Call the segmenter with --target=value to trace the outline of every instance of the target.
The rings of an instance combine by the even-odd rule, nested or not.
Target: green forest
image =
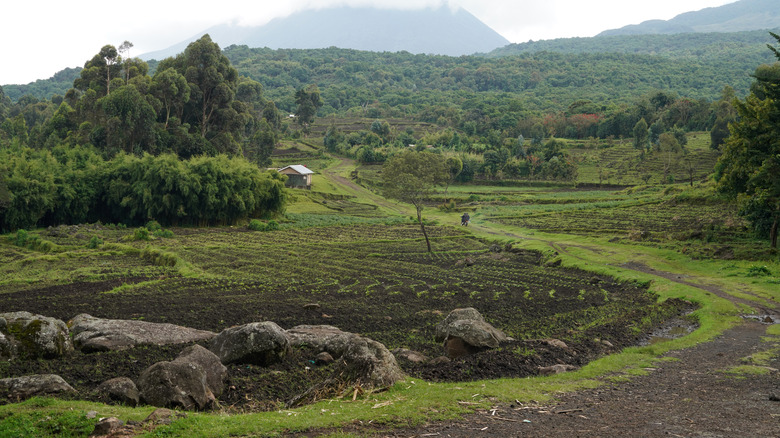
[[[313,50],[275,50],[233,45],[222,50],[206,35],[175,57],[151,62],[121,56],[128,46],[105,46],[80,69],[63,70],[50,80],[22,86],[9,86],[0,96],[0,139],[8,152],[33,154],[44,163],[57,163],[70,170],[64,150],[80,147],[85,155],[111,163],[148,154],[151,161],[173,156],[185,163],[195,157],[242,157],[260,168],[267,166],[278,140],[317,137],[326,150],[367,163],[380,163],[406,146],[436,150],[458,163],[454,179],[463,182],[484,178],[576,181],[580,163],[568,151],[573,142],[585,142],[595,148],[609,148],[629,142],[639,153],[639,162],[658,154],[684,154],[690,133],[709,132],[711,149],[719,150],[729,136],[729,124],[737,120],[736,98],[758,91],[753,72],[772,78],[780,77],[779,64],[766,64],[773,56],[764,43],[772,37],[763,31],[728,34],[694,34],[676,38],[660,35],[557,40],[508,46],[485,56],[452,57],[398,53],[375,53],[333,48]],[[158,217],[169,223],[231,223],[256,214],[271,215],[284,210],[283,196],[270,203],[251,202],[233,217],[193,217],[182,198],[172,195],[163,207],[135,207],[127,219],[135,222]],[[55,221],[44,212],[62,209],[51,202],[32,202],[44,211],[2,222],[4,230]],[[8,177],[2,193],[18,193],[13,175],[25,175],[11,159],[1,169]],[[346,128],[335,120],[370,120],[369,126]],[[398,127],[399,120],[416,122],[419,129]],[[71,222],[86,219],[76,214],[56,220]],[[5,195],[5,203],[20,202],[18,196]],[[57,181],[69,180],[51,169]],[[666,164],[663,178],[673,181]],[[95,197],[107,203],[109,195],[101,194]],[[51,91],[60,83],[61,93]],[[132,203],[123,197],[119,204]]]

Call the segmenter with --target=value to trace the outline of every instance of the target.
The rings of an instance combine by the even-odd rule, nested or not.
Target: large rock
[[[507,336],[500,330],[487,323],[479,312],[474,308],[454,309],[435,329],[435,341],[443,342],[450,357],[457,357],[486,349],[499,347],[500,343],[508,340]]]
[[[70,337],[67,325],[59,319],[38,315],[27,312],[0,313],[0,330],[4,335],[4,339],[0,339],[0,356],[10,356],[15,353],[24,358],[50,358],[59,357],[73,351],[73,344]]]
[[[154,406],[170,408],[182,408],[188,410],[205,410],[214,407],[217,397],[222,393],[227,370],[214,353],[198,345],[194,345],[183,350],[176,359],[170,362],[159,362],[146,369],[141,375],[138,382],[142,400]]]
[[[306,347],[312,349],[317,352],[325,352],[329,353],[334,357],[339,357],[343,355],[350,340],[358,335],[342,331],[334,326],[326,325],[299,325],[286,331],[291,347],[296,348]]]
[[[245,363],[266,366],[278,362],[287,355],[290,349],[290,341],[284,330],[275,323],[266,321],[248,324],[229,328],[222,331],[211,343],[210,350],[218,356],[223,364],[238,363]]]
[[[372,389],[388,387],[403,379],[403,374],[391,352],[382,344],[373,340],[356,335],[352,335],[348,341],[343,354],[336,365],[332,376],[324,381],[313,386],[287,402],[287,406],[291,407],[308,402],[312,402],[327,397],[339,395],[345,395],[345,390],[349,391],[351,387],[365,389]]]
[[[117,377],[103,382],[97,389],[98,394],[116,402],[134,407],[137,406],[140,400],[140,394],[134,382],[130,379],[126,377]]]
[[[175,360],[177,362],[193,363],[199,365],[203,370],[206,375],[206,383],[216,398],[222,394],[224,387],[224,382],[227,376],[227,369],[221,362],[219,358],[214,353],[199,345],[193,345],[183,350]]]
[[[117,350],[121,350],[140,345],[165,345],[182,344],[213,339],[217,333],[184,327],[166,323],[153,323],[144,321],[128,320],[118,320],[97,318],[87,314],[80,314],[68,322],[76,346],[85,352]]]
[[[16,355],[16,350],[15,345],[10,338],[6,336],[0,331],[0,360],[8,360],[14,358]]]
[[[193,363],[164,361],[156,363],[143,371],[138,380],[138,385],[141,395],[141,399],[146,403],[157,407],[178,408],[189,410],[206,410],[212,408],[215,402],[215,396],[208,388],[205,371],[198,365]]]
[[[378,388],[390,386],[403,378],[403,374],[393,354],[381,343],[364,337],[357,336],[350,339],[346,349],[340,360],[341,365],[337,373],[347,377],[351,381],[358,383],[365,388]]]
[[[32,375],[20,377],[0,379],[0,400],[19,401],[35,396],[46,395],[51,395],[66,392],[78,392],[73,388],[58,375],[48,374],[44,375]]]

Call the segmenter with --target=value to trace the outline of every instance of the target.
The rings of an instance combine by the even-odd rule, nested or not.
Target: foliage
[[[451,175],[446,162],[441,156],[426,151],[422,152],[406,150],[389,158],[385,163],[382,170],[383,188],[385,196],[412,204],[416,209],[418,221],[426,241],[429,253],[432,250],[422,219],[422,211],[424,203],[433,191],[434,187],[446,184]]]
[[[91,249],[95,249],[103,245],[105,243],[104,242],[100,237],[96,236],[92,236],[87,244],[87,248]]]
[[[158,230],[161,223],[168,225],[185,224],[231,224],[249,217],[283,212],[287,199],[282,176],[275,172],[262,171],[242,158],[230,158],[223,155],[212,157],[199,157],[182,161],[172,154],[135,156],[121,154],[106,162],[92,148],[56,148],[51,151],[19,148],[0,148],[0,172],[5,172],[10,201],[7,209],[0,209],[0,229],[7,231],[38,226],[92,222],[99,220],[130,225],[147,224],[152,232]]]
[[[768,236],[772,247],[777,248],[778,228],[780,221],[780,144],[777,139],[780,135],[780,80],[771,69],[761,68],[756,70],[754,91],[743,101],[737,102],[736,108],[740,118],[730,125],[731,135],[725,144],[725,149],[716,169],[716,176],[720,190],[738,199],[742,214],[750,220],[754,228],[760,235]],[[772,35],[780,44],[780,36],[773,33]],[[770,47],[780,60],[780,53]]]
[[[259,220],[257,219],[252,219],[248,225],[248,229],[255,231],[264,231],[265,229],[265,224]]]
[[[150,234],[148,229],[144,227],[138,227],[140,228],[136,228],[133,234],[133,240],[139,241],[138,240],[148,241],[150,238]]]
[[[40,101],[29,95],[20,97],[10,114],[0,111],[0,129],[24,144],[51,149],[59,145],[70,147],[89,144],[101,151],[104,158],[111,158],[121,152],[139,155],[143,153],[173,153],[183,158],[204,154],[214,155],[220,153],[234,156],[244,154],[260,165],[267,165],[280,126],[273,106],[262,97],[262,84],[247,78],[241,78],[217,45],[206,35],[189,45],[183,53],[160,62],[153,77],[148,75],[149,65],[139,59],[121,57],[132,43],[126,42],[119,49],[107,44],[84,65],[64,96],[52,96],[50,101]],[[262,123],[261,113],[269,121]]]

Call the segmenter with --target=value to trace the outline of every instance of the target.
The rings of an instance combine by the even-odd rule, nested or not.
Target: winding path
[[[668,352],[656,366],[644,370],[647,374],[633,377],[629,380],[603,378],[604,384],[597,388],[559,395],[551,406],[513,404],[496,406],[490,410],[478,411],[457,421],[435,422],[415,428],[395,429],[385,432],[355,428],[358,434],[393,437],[667,437],[780,437],[780,348],[780,335],[767,336],[768,325],[746,317],[743,322],[712,340],[688,349]],[[617,266],[697,288],[770,316],[765,321],[780,323],[777,300],[745,300],[687,274],[658,270],[639,262],[628,262]],[[560,253],[585,260],[567,250],[574,245],[601,255],[609,252],[606,248],[565,244],[495,229],[487,222],[473,227],[474,231],[521,240],[540,240]],[[404,214],[402,208],[331,172],[330,177],[391,211]],[[339,166],[353,165],[345,160]],[[764,358],[753,362],[751,358]],[[737,368],[747,365],[752,368]]]

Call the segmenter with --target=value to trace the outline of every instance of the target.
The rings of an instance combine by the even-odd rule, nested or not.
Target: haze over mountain
[[[233,24],[221,24],[208,29],[180,43],[165,49],[140,55],[141,59],[162,59],[183,52],[187,45],[206,33],[223,48],[234,44],[255,47],[308,49],[334,47],[380,52],[403,52],[457,56],[489,51],[506,45],[510,42],[463,8],[453,9],[445,5],[439,7],[416,10],[395,10],[372,8],[344,7],[304,11],[282,18],[277,18],[262,26],[241,26]]]
[[[604,36],[650,34],[665,34],[711,32],[734,32],[765,29],[771,29],[780,27],[780,0],[741,0],[736,2],[713,8],[707,8],[697,11],[683,13],[669,20],[649,20],[638,24],[625,26],[618,29],[606,30],[596,36]]]

